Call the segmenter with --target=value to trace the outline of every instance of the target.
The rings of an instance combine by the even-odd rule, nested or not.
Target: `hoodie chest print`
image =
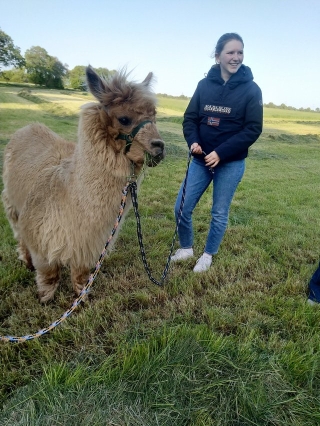
[[[232,112],[232,108],[230,107],[223,106],[209,105],[205,105],[204,107],[204,111],[207,112],[207,111],[220,113],[225,114],[229,114]]]

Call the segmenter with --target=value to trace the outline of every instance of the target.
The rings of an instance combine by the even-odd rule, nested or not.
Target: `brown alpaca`
[[[90,66],[86,71],[88,88],[98,102],[86,104],[81,110],[78,131],[78,143],[67,142],[42,124],[37,123],[31,124],[17,131],[8,144],[5,151],[3,176],[4,186],[2,197],[6,212],[18,244],[19,258],[25,262],[29,268],[35,268],[39,298],[42,303],[52,299],[59,282],[61,265],[69,265],[71,269],[71,279],[74,290],[78,296],[87,281],[91,269],[97,261],[111,230],[118,213],[121,199],[121,192],[134,166],[134,174],[139,174],[147,153],[148,166],[155,165],[164,158],[164,144],[160,137],[155,124],[155,97],[150,88],[151,72],[142,83],[128,82],[125,72],[120,72],[108,80],[101,79]],[[134,137],[131,145],[123,139],[132,132]]]

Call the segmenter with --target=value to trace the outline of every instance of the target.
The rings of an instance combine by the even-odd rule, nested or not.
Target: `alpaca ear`
[[[86,74],[87,84],[92,95],[96,97],[100,102],[101,100],[102,95],[105,91],[105,86],[102,80],[90,65],[86,68]]]
[[[145,79],[143,80],[142,84],[147,85],[145,86],[149,86],[153,78],[153,74],[154,73],[150,72],[149,73]]]

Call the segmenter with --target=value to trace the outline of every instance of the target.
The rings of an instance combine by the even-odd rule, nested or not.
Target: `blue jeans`
[[[201,197],[213,180],[213,199],[211,213],[211,220],[210,227],[204,251],[212,255],[217,253],[227,227],[230,207],[236,189],[242,178],[245,168],[245,160],[241,160],[218,164],[214,169],[214,173],[211,172],[204,162],[194,158],[190,165],[188,174],[184,204],[178,230],[179,241],[181,248],[191,248],[193,245],[193,236],[192,215],[193,211]],[[177,221],[181,203],[182,193],[184,183],[182,183],[175,205],[175,216]]]
[[[310,299],[318,303],[320,303],[320,262],[318,267],[319,268],[315,271],[309,283],[309,299]]]

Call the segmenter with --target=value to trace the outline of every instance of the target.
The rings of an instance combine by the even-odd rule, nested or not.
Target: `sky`
[[[320,108],[320,0],[156,0],[0,0],[0,28],[12,38],[16,46],[20,47],[22,55],[33,46],[39,46],[45,49],[49,55],[56,57],[71,70],[77,65],[89,65],[117,70],[126,67],[134,81],[142,81],[151,70],[155,75],[154,92],[176,96],[192,96],[198,83],[214,63],[211,55],[220,36],[228,32],[237,32],[244,40],[244,64],[251,68],[255,81],[262,90],[264,103],[284,104],[298,108]]]

